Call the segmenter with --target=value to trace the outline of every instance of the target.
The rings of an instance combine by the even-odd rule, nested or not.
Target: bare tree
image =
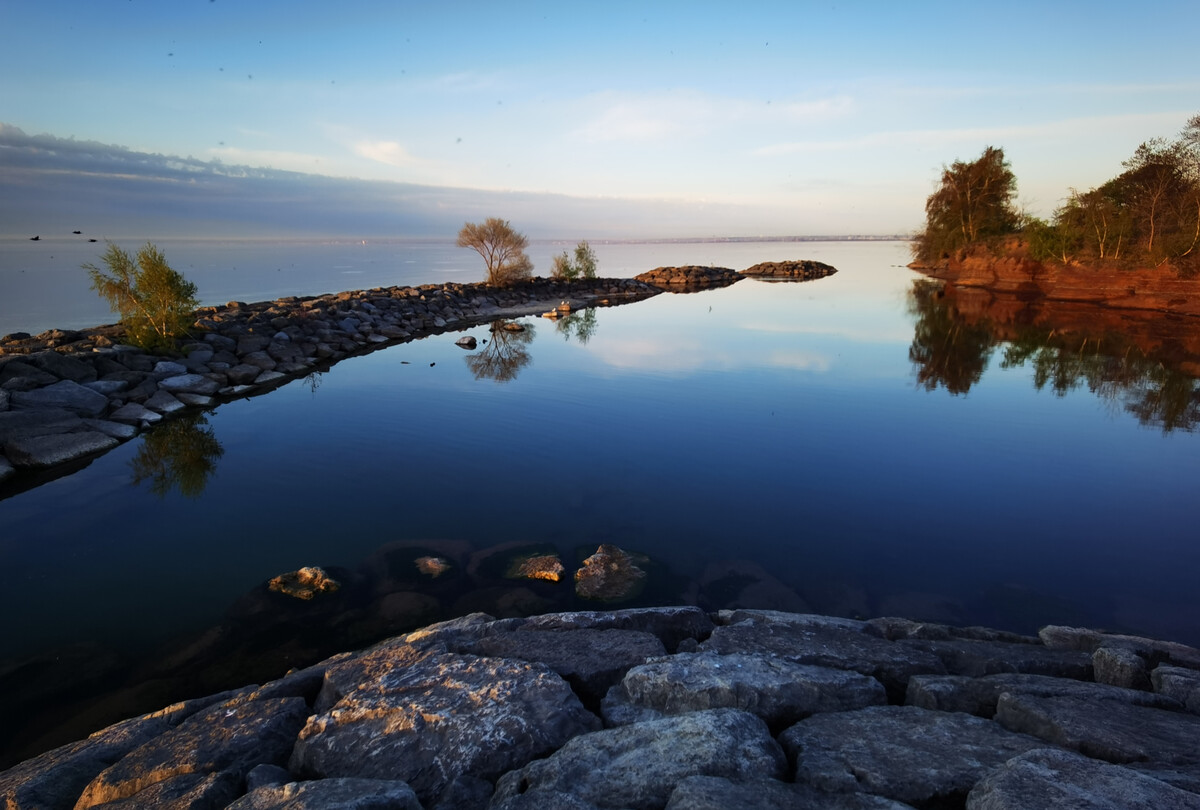
[[[466,223],[458,234],[456,245],[474,249],[484,259],[487,269],[487,282],[496,285],[507,285],[532,277],[533,263],[524,251],[528,244],[528,238],[513,230],[508,222],[497,218],[489,218],[481,224]]]

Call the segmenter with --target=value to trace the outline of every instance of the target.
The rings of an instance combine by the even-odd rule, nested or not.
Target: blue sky
[[[144,153],[335,178],[352,198],[353,180],[394,182],[397,207],[416,186],[437,188],[447,221],[471,215],[482,203],[537,236],[894,233],[918,227],[941,164],[977,156],[986,145],[1003,146],[1019,179],[1021,203],[1047,216],[1070,189],[1101,184],[1148,137],[1174,135],[1200,107],[1200,63],[1193,48],[1200,10],[1195,2],[1126,4],[1106,2],[1010,3],[443,3],[214,0],[47,2],[0,2],[0,132],[95,142],[89,188],[97,194],[105,174],[128,181],[100,146],[120,147],[114,154]],[[272,192],[269,172],[255,185],[227,183],[213,199],[239,198],[253,210],[284,198],[306,198],[294,227],[319,227],[322,180],[310,187],[292,177]],[[51,191],[80,206],[75,185],[91,168],[81,163],[47,184],[27,165],[18,188],[31,202],[1,210],[10,223],[33,227],[32,214],[52,210]],[[0,148],[0,183],[16,178],[13,153]],[[121,209],[156,214],[149,191]],[[179,212],[221,219],[200,202]],[[364,232],[392,227],[364,213]],[[506,194],[522,196],[514,214],[503,209]]]

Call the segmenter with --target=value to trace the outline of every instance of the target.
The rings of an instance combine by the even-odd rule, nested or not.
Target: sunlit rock
[[[608,601],[630,598],[645,585],[646,572],[635,564],[632,556],[618,547],[608,544],[601,544],[596,553],[584,560],[583,566],[575,572],[576,593],[581,597]]]
[[[431,556],[424,556],[416,559],[414,562],[419,572],[430,577],[436,578],[448,572],[452,567],[450,562],[444,558]]]
[[[759,263],[742,271],[742,275],[774,280],[807,281],[825,277],[837,272],[836,268],[815,260],[797,260],[791,261]]]
[[[311,600],[318,594],[336,592],[340,587],[340,583],[330,578],[321,567],[305,567],[296,571],[280,575],[271,579],[267,584],[270,590],[305,600]]]
[[[552,582],[559,582],[564,572],[564,568],[557,555],[541,555],[514,561],[510,567],[507,575],[511,578],[521,578],[545,580]]]
[[[455,344],[467,350],[474,350],[477,346],[477,341],[475,337],[468,335],[457,339]]]

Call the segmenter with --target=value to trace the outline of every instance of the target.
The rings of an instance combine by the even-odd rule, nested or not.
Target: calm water
[[[274,676],[294,664],[438,618],[480,609],[507,615],[591,606],[573,595],[569,573],[602,542],[642,554],[646,588],[622,605],[694,601],[711,608],[740,604],[861,616],[898,615],[1032,631],[1046,622],[1086,624],[1200,643],[1200,545],[1195,540],[1194,495],[1200,475],[1200,439],[1186,419],[1169,429],[1105,390],[1079,383],[1061,396],[1039,382],[1041,370],[995,341],[950,359],[927,357],[966,334],[915,289],[905,245],[893,243],[597,245],[603,273],[628,276],[661,264],[710,263],[741,269],[764,259],[815,258],[840,268],[834,277],[802,284],[745,281],[725,289],[593,311],[566,324],[527,318],[528,332],[504,342],[482,327],[468,330],[491,348],[467,354],[447,334],[355,358],[263,397],[225,404],[176,436],[132,440],[76,474],[0,502],[2,707],[24,722],[4,727],[9,752],[50,730],[100,724],[163,697]],[[201,267],[190,277],[221,290],[211,301],[476,276],[475,264],[444,244],[380,248],[363,274],[335,273],[343,246],[312,251],[295,288],[283,269],[243,273],[241,286]],[[345,583],[337,597],[311,605],[264,591],[267,578],[308,565],[324,565]],[[510,561],[535,550],[557,551],[569,571],[566,583],[522,582],[504,576]],[[453,568],[437,580],[416,572],[416,556],[443,555]],[[247,265],[271,254],[265,246],[248,252]]]

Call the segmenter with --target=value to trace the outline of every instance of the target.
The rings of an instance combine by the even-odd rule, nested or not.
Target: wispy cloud
[[[800,124],[826,121],[846,115],[855,107],[850,96],[841,95],[816,100],[775,102],[718,96],[694,91],[680,91],[666,94],[602,94],[587,101],[586,106],[601,109],[572,135],[591,142],[620,141],[643,142],[704,135],[717,129],[752,124]]]
[[[753,150],[752,155],[763,157],[808,153],[857,151],[904,145],[912,145],[926,148],[966,142],[993,142],[1038,139],[1082,138],[1097,131],[1121,128],[1146,134],[1178,126],[1191,113],[1170,112],[1072,118],[1025,125],[963,128],[921,129],[873,132],[856,137],[828,140],[796,141],[766,145]]]
[[[403,168],[409,168],[419,165],[420,161],[415,157],[401,144],[395,141],[376,140],[378,141],[361,141],[355,144],[353,148],[356,154],[371,160],[391,166]]]

